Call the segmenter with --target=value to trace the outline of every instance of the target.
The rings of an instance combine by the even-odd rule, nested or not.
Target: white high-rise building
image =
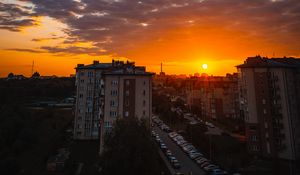
[[[114,121],[119,117],[132,117],[143,118],[150,122],[150,118],[152,115],[152,73],[146,72],[145,67],[135,66],[133,62],[114,61],[113,59],[112,63],[100,63],[97,61],[90,65],[83,65],[79,64],[76,68],[76,76],[77,96],[75,114],[74,139],[83,140],[91,140],[100,139],[102,146],[103,144],[103,139],[104,133],[110,131]]]

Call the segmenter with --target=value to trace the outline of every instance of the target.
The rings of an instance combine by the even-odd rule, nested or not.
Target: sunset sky
[[[168,74],[192,74],[196,72],[217,75],[223,75],[237,71],[235,65],[241,64],[246,57],[258,55],[273,57],[291,56],[300,57],[300,0],[0,0],[0,77],[6,76],[10,72],[30,76],[33,59],[35,64],[34,69],[44,75],[51,75],[68,76],[74,73],[74,67],[79,63],[88,64],[95,60],[102,62],[109,62],[113,58],[135,61],[137,65],[146,65],[148,71],[159,72],[161,61],[164,65],[164,71]],[[201,64],[208,64],[208,69],[204,70]]]

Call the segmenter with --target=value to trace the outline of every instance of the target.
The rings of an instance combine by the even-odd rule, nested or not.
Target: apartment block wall
[[[296,82],[299,81],[296,69],[293,67],[275,64],[271,61],[272,65],[260,66],[253,65],[249,66],[238,66],[239,76],[240,105],[244,113],[246,130],[248,152],[270,158],[276,158],[293,160],[297,159],[299,147],[299,138],[297,134],[299,131],[299,108],[296,106],[299,105],[299,99],[296,94],[300,93]],[[267,60],[262,60],[264,64]]]
[[[105,75],[104,83],[105,85],[105,96],[104,115],[102,123],[101,121],[101,126],[100,151],[102,150],[104,142],[104,136],[106,132],[110,132],[116,119],[119,118],[136,117],[140,119],[145,119],[150,125],[150,121],[152,114],[152,81],[151,76],[131,75]]]

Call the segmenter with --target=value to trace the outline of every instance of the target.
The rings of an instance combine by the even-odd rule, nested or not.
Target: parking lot
[[[219,166],[214,164],[211,160],[207,159],[200,150],[196,149],[192,144],[187,142],[183,136],[173,130],[161,120],[157,116],[153,116],[152,119],[154,125],[151,134],[154,139],[157,143],[162,153],[161,154],[165,159],[169,168],[172,174],[176,172],[175,174],[185,175],[198,174],[224,175],[228,174],[226,171],[222,170]],[[212,123],[206,122],[204,123],[210,128],[215,128]],[[195,124],[198,121],[192,121],[191,124]]]
[[[174,171],[176,172],[180,172],[185,174],[188,175],[189,173],[193,175],[204,175],[205,173],[202,169],[181,150],[179,146],[178,146],[169,138],[167,133],[163,131],[156,126],[153,129],[160,137],[168,148],[178,160],[181,166],[180,169]]]

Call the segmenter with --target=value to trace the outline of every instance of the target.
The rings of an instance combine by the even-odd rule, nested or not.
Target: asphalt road
[[[174,171],[183,173],[187,175],[205,175],[205,172],[192,160],[188,157],[188,155],[183,152],[180,147],[175,144],[168,136],[168,134],[160,129],[157,126],[153,127],[153,129],[160,137],[163,141],[180,163],[181,167],[180,169]]]

